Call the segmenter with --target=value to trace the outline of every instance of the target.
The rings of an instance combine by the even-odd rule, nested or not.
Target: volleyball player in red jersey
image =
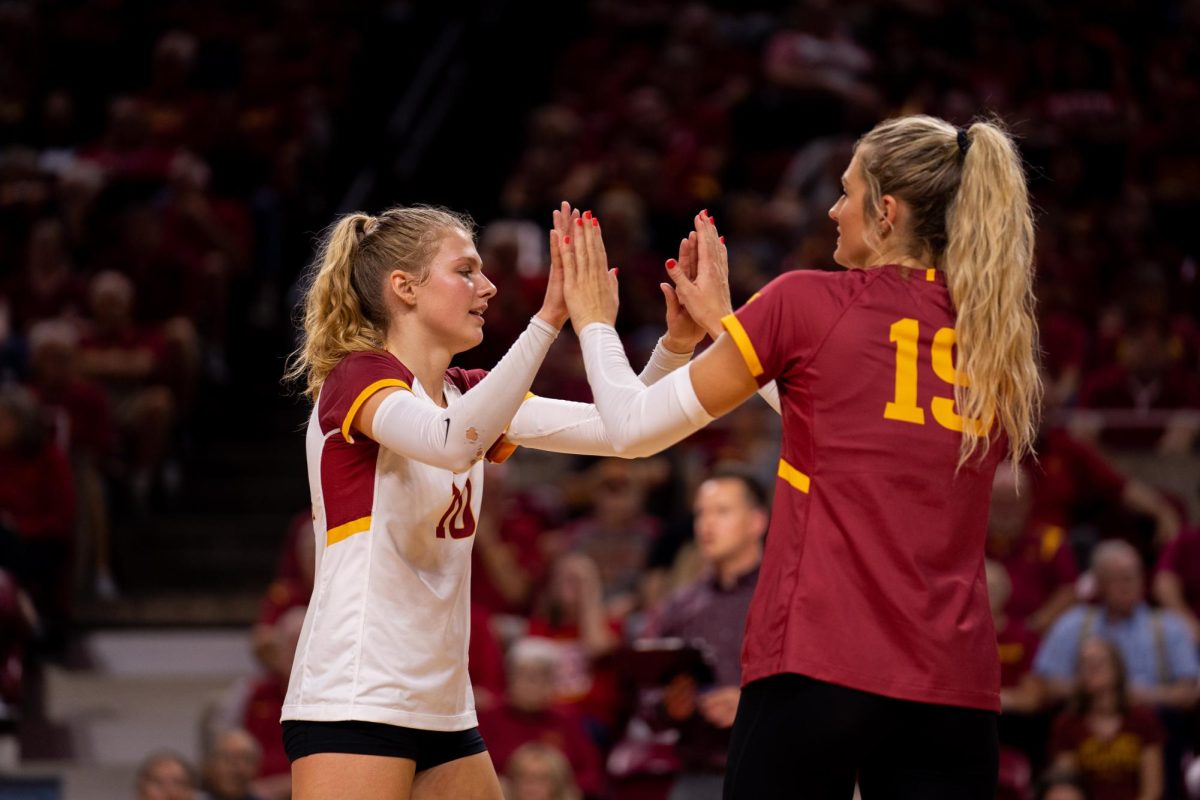
[[[997,646],[986,591],[984,548],[989,493],[996,464],[1007,454],[1018,462],[1034,441],[1041,386],[1035,361],[1032,273],[1033,226],[1021,160],[1012,140],[996,125],[978,121],[964,131],[936,118],[917,116],[884,121],[860,140],[843,178],[845,192],[829,212],[840,232],[834,259],[845,272],[786,272],[738,311],[728,315],[712,299],[727,270],[725,250],[706,212],[696,218],[699,271],[694,281],[672,270],[680,298],[694,318],[720,338],[692,364],[649,388],[636,381],[610,323],[615,319],[599,227],[583,226],[564,251],[566,300],[578,332],[596,405],[619,446],[636,447],[649,438],[676,441],[740,404],[765,382],[775,379],[782,403],[783,437],[770,531],[743,647],[743,689],[731,742],[725,798],[849,800],[857,778],[864,799],[979,800],[994,797],[997,766],[996,715],[1000,708]]]

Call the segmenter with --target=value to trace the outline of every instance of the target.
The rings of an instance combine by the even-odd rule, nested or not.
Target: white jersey
[[[392,355],[379,351],[349,354],[326,378],[308,425],[306,447],[317,549],[315,584],[296,653],[282,715],[282,720],[361,720],[435,731],[458,731],[477,725],[467,666],[470,616],[469,596],[472,543],[482,495],[484,467],[482,459],[460,475],[396,454],[348,427],[367,397],[385,387],[397,386],[429,399],[410,371]],[[446,372],[445,398],[450,405],[486,373],[453,369]]]

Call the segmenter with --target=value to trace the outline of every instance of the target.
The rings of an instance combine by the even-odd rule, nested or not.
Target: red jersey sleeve
[[[856,293],[855,289],[864,284],[863,276],[807,270],[785,273],[772,281],[737,311],[722,320],[722,324],[736,345],[752,374],[760,386],[803,364],[814,355]]]
[[[396,387],[411,391],[413,375],[400,361],[390,354],[382,351],[363,351],[349,354],[330,372],[321,388],[318,400],[318,419],[322,432],[326,434],[340,429],[342,438],[350,444],[354,441],[350,428],[352,420],[365,401],[382,388]]]
[[[456,387],[460,392],[465,393],[476,385],[488,374],[488,370],[480,369],[465,370],[457,367],[452,367],[446,370],[445,376],[446,380]]]

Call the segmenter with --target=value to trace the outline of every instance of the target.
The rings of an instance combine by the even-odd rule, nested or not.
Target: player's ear
[[[877,216],[876,223],[881,236],[886,236],[890,234],[895,230],[899,209],[899,205],[897,199],[893,195],[885,194],[880,199]]]
[[[417,283],[415,276],[402,270],[393,270],[388,277],[388,289],[405,306],[416,306],[416,295],[415,291]]]

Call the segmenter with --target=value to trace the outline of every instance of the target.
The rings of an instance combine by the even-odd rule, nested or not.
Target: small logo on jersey
[[[439,521],[436,534],[438,538],[446,538],[447,532],[451,538],[456,539],[468,538],[475,533],[476,523],[472,508],[472,485],[469,477],[462,491],[452,484],[452,497],[450,505]]]
[[[447,418],[445,421],[446,430],[444,436],[444,447],[448,441],[448,437],[450,426],[450,420]]]

